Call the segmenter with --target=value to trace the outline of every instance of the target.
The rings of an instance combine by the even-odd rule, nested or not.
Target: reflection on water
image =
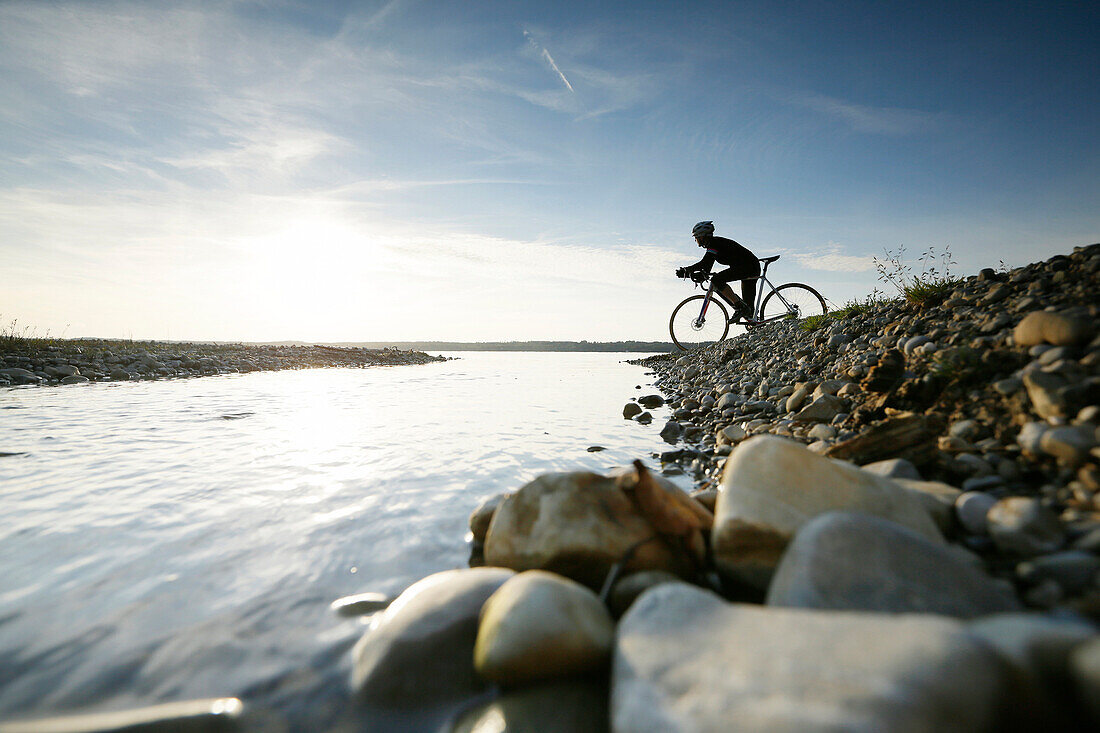
[[[513,488],[544,471],[609,468],[662,449],[659,420],[647,427],[621,419],[622,404],[647,377],[618,354],[466,353],[457,361],[409,367],[264,373],[174,381],[108,384],[0,391],[0,555],[0,719],[74,709],[117,708],[179,699],[233,695],[278,708],[291,717],[323,718],[344,703],[349,647],[362,631],[362,621],[337,618],[327,606],[336,597],[369,590],[393,594],[430,572],[464,565],[467,515],[482,497]]]

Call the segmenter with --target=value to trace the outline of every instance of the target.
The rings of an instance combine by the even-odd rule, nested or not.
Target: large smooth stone
[[[1084,730],[1088,727],[1085,719],[1088,713],[1075,704],[1072,686],[1066,684],[1072,673],[1072,656],[1081,645],[1096,637],[1097,628],[1082,619],[1054,617],[1036,614],[1012,613],[987,617],[971,622],[968,627],[969,633],[994,648],[1010,667],[1013,674],[1013,716],[1018,730]]]
[[[804,524],[815,516],[830,511],[858,511],[882,517],[903,525],[934,542],[943,542],[942,536],[920,500],[892,480],[862,470],[851,464],[822,457],[795,442],[772,436],[757,436],[743,443],[732,453],[725,466],[716,507],[712,543],[716,564],[722,575],[766,589],[773,571],[792,536]]]
[[[620,733],[639,731],[966,731],[990,729],[997,721],[998,705],[1006,686],[1004,666],[993,652],[967,635],[961,622],[938,616],[832,612],[728,604],[713,594],[684,584],[664,584],[645,593],[620,622],[613,661],[611,705],[612,729]]]
[[[816,517],[800,529],[784,555],[768,591],[767,604],[773,606],[900,613],[930,613],[966,618],[1019,610],[1020,606],[980,570],[960,559],[944,545],[935,543],[895,523],[865,514],[834,512]]]
[[[352,687],[361,699],[383,707],[419,706],[469,695],[485,687],[473,669],[473,649],[477,634],[479,615],[484,602],[515,573],[505,569],[489,567],[446,571],[429,576],[409,587],[383,612],[375,616],[369,629],[353,649]]]
[[[603,733],[608,730],[608,694],[605,678],[592,679],[585,677],[553,682],[507,692],[497,699],[464,713],[452,728],[452,733]]]
[[[489,599],[484,606],[474,651],[474,665],[477,672],[486,679],[510,685],[598,670],[607,664],[614,636],[614,624],[606,607],[594,592],[576,582],[549,572],[534,570],[518,574],[503,584]]]
[[[690,573],[690,562],[685,552],[655,538],[655,529],[611,478],[588,472],[544,474],[506,498],[497,510],[485,541],[485,564],[518,570],[545,569],[599,589],[611,567],[635,548],[626,570],[660,569],[683,575]]]
[[[245,707],[238,698],[218,698],[175,702],[128,710],[81,714],[24,721],[0,722],[0,733],[161,733],[170,731],[174,733],[209,733],[240,730],[239,720]]]
[[[1045,343],[1061,346],[1069,346],[1087,341],[1092,331],[1091,325],[1086,321],[1057,312],[1037,311],[1026,315],[1014,329],[1013,338],[1017,346],[1030,346]]]

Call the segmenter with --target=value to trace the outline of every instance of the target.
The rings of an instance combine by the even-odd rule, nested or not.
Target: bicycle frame
[[[772,261],[760,260],[763,266],[759,276],[745,278],[741,280],[756,280],[758,284],[756,296],[753,306],[753,326],[786,317],[785,313],[768,319],[762,319],[761,307],[766,296],[764,288],[758,285],[762,282],[768,286],[768,294],[777,293],[777,289],[766,276],[767,270]],[[701,307],[699,315],[694,322],[698,327],[704,321],[706,312],[715,295],[713,279],[708,275],[711,281]],[[789,311],[793,306],[783,297],[782,293],[778,293],[777,297]],[[728,320],[732,324],[737,318],[736,314]]]

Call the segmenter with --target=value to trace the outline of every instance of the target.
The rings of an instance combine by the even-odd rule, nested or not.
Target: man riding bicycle
[[[709,273],[715,262],[728,266],[726,270],[713,274],[712,281],[715,291],[734,307],[736,314],[746,321],[752,320],[756,293],[757,278],[760,274],[760,262],[754,254],[738,243],[727,238],[714,236],[715,228],[712,221],[701,221],[693,227],[692,234],[699,246],[706,248],[706,255],[698,262],[690,266],[677,269],[676,275],[681,278],[690,276],[700,282]],[[729,284],[733,280],[741,280],[742,298],[737,298]]]

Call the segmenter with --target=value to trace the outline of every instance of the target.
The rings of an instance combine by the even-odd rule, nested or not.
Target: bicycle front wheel
[[[718,342],[725,338],[729,329],[729,317],[726,308],[716,297],[712,297],[705,313],[701,312],[706,295],[696,295],[683,300],[673,311],[669,325],[671,336],[676,345],[685,350]]]
[[[761,308],[762,316],[765,321],[783,317],[802,319],[812,316],[823,315],[828,311],[824,298],[814,289],[806,285],[798,283],[788,283],[780,286],[771,292],[764,300]]]

